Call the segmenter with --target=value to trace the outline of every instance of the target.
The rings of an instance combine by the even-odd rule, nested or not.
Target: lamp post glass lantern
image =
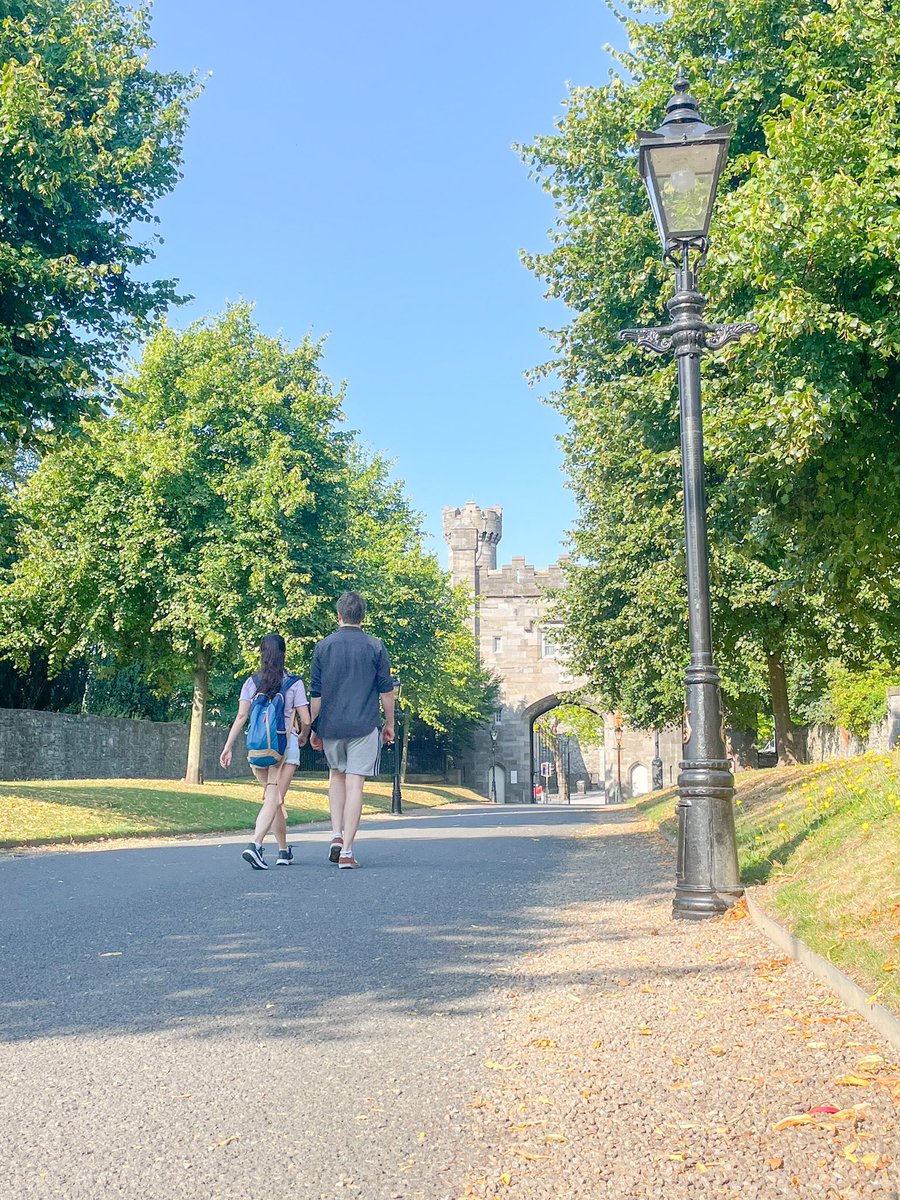
[[[394,677],[392,681],[392,687],[395,705],[394,721],[395,725],[395,733],[393,747],[394,752],[391,812],[396,815],[402,815],[401,770],[401,740],[399,736],[400,724],[400,702],[402,687],[399,678]]]
[[[675,93],[666,106],[666,116],[659,131],[639,133],[639,170],[648,192],[653,213],[666,253],[685,242],[706,241],[719,178],[726,159],[732,126],[710,127],[701,120],[697,103],[689,93],[687,80],[682,76],[675,83]]]
[[[673,916],[684,919],[701,919],[723,913],[741,894],[733,811],[733,780],[726,754],[718,670],[714,665],[710,611],[707,527],[699,363],[702,355],[759,328],[751,322],[711,326],[702,319],[706,301],[696,288],[696,272],[706,259],[709,227],[719,180],[727,155],[731,126],[710,127],[701,120],[698,103],[689,93],[687,79],[678,78],[660,130],[639,133],[639,170],[646,187],[666,260],[675,267],[675,293],[667,303],[673,322],[660,328],[622,330],[618,337],[659,353],[673,353],[677,364],[680,411],[690,659],[685,678],[684,750],[678,778],[679,837]]]

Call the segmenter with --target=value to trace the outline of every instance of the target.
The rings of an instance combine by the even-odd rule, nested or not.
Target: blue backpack
[[[286,675],[278,692],[271,698],[262,693],[258,692],[251,705],[247,735],[247,757],[251,766],[261,768],[281,765],[286,752],[288,731],[285,726],[285,694],[301,676],[295,675]],[[254,684],[259,687],[259,678],[253,675]]]

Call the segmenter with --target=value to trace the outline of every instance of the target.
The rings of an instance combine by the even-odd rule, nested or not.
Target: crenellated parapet
[[[480,579],[480,594],[485,597],[511,597],[515,596],[528,597],[539,597],[567,585],[563,567],[570,560],[563,558],[546,568],[540,569],[526,562],[525,557],[515,556],[510,562],[497,569],[482,571]]]

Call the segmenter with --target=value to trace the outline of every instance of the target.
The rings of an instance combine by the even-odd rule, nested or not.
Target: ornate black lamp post
[[[623,713],[618,709],[614,714],[615,729],[614,729],[617,752],[617,772],[616,803],[621,803],[623,799],[622,768]]]
[[[618,336],[659,353],[673,352],[677,362],[680,403],[690,654],[685,681],[684,755],[678,779],[679,842],[673,916],[684,919],[703,919],[723,912],[741,895],[733,814],[733,781],[726,755],[718,671],[713,663],[709,591],[708,554],[699,361],[704,350],[712,350],[759,328],[750,322],[717,326],[704,323],[705,298],[697,291],[695,274],[705,261],[710,220],[720,173],[726,160],[731,126],[710,127],[701,120],[697,102],[688,92],[687,80],[679,77],[660,130],[639,133],[639,169],[646,186],[667,261],[675,267],[675,294],[667,303],[673,322],[661,328],[624,330]]]
[[[489,731],[490,741],[490,754],[491,758],[490,773],[490,784],[489,788],[490,796],[490,802],[497,803],[496,778],[495,764],[496,756],[496,751],[497,733],[492,726]]]
[[[655,791],[662,790],[664,781],[663,774],[663,764],[660,754],[660,731],[658,727],[654,729],[654,757],[651,764],[652,778],[652,789]]]
[[[402,815],[401,770],[401,739],[399,735],[400,729],[400,701],[402,686],[398,677],[392,679],[395,708],[394,768],[392,793],[391,812],[396,815]]]

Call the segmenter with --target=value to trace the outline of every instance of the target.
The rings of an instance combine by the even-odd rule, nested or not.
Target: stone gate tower
[[[468,785],[490,796],[492,777],[498,802],[528,801],[537,782],[533,721],[582,687],[586,681],[571,675],[568,662],[557,646],[558,627],[547,595],[565,586],[564,559],[541,570],[514,555],[510,564],[497,567],[497,547],[502,535],[502,509],[498,506],[483,508],[471,500],[460,508],[448,507],[443,509],[443,532],[449,548],[449,567],[453,583],[465,585],[473,598],[470,620],[480,661],[500,679],[499,705],[491,723],[475,732],[474,745],[461,762]],[[615,752],[605,757],[602,747],[578,748],[569,773],[572,784],[582,779],[589,789],[612,788],[620,774],[625,795],[649,790],[650,767],[655,751],[650,733],[626,729],[622,746],[615,743],[612,715],[605,714],[606,742]],[[661,753],[666,766],[665,783],[671,783],[681,752],[681,730],[663,730]]]
[[[480,622],[477,599],[480,595],[483,573],[496,570],[497,546],[502,536],[502,508],[496,506],[483,509],[471,500],[463,508],[443,508],[443,533],[449,547],[449,568],[453,583],[466,585],[477,600],[471,614],[472,627],[477,641]]]
[[[497,568],[497,547],[502,535],[502,508],[482,508],[470,500],[464,507],[443,509],[443,533],[449,547],[449,565],[453,583],[464,585],[474,598],[470,618],[480,661],[500,678],[500,705],[489,727],[476,731],[474,746],[463,762],[467,783],[489,795],[492,766],[497,799],[502,802],[528,800],[533,786],[531,724],[535,715],[552,707],[576,685],[554,643],[554,621],[547,616],[547,592],[565,585],[560,564],[538,571],[522,557],[513,557],[511,564]],[[578,764],[585,777],[595,776],[603,769],[595,762]]]

